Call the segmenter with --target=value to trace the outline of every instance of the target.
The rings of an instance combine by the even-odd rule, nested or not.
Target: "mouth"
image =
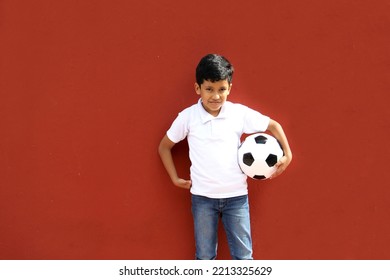
[[[220,107],[221,107],[222,103],[220,102],[210,102],[208,103],[211,108],[216,108],[216,109]]]

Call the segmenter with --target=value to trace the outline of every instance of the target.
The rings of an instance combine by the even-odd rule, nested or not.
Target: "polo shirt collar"
[[[226,118],[226,110],[227,100],[222,107],[220,112],[217,117],[215,117],[210,114],[206,111],[202,105],[202,101],[200,98],[198,101],[198,107],[200,114],[200,116],[203,124],[214,119],[219,119]]]

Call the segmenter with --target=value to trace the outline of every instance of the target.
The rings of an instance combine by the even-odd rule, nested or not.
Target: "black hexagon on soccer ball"
[[[250,153],[245,153],[243,156],[243,163],[247,165],[247,166],[251,166],[255,160],[252,154]]]
[[[268,139],[268,138],[262,135],[260,135],[254,138],[254,139],[257,144],[266,144],[266,143]]]
[[[266,160],[265,160],[267,164],[269,167],[273,167],[277,162],[277,156],[273,154],[269,154],[269,155]]]

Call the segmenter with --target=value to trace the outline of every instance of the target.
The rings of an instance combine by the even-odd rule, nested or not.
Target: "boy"
[[[292,154],[286,137],[281,126],[275,121],[245,106],[228,102],[227,98],[230,93],[232,86],[233,67],[227,59],[220,55],[210,54],[202,58],[196,69],[196,76],[195,91],[200,97],[199,102],[180,112],[161,141],[159,147],[159,153],[163,163],[174,185],[191,191],[192,199],[192,211],[194,222],[196,259],[215,259],[217,254],[217,231],[219,218],[221,218],[227,237],[230,252],[233,259],[252,259],[252,248],[246,175],[240,170],[237,159],[237,153],[240,142],[240,138],[243,133],[249,134],[268,131],[280,142],[285,154],[277,164],[277,169],[272,178],[278,176],[285,170],[292,160]],[[174,145],[186,137],[189,145],[189,152],[191,163],[191,180],[183,179],[177,174],[171,152]]]

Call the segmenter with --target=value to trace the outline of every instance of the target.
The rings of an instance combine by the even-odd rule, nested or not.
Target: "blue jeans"
[[[247,195],[237,197],[222,199],[214,199],[196,195],[192,195],[192,212],[194,220],[195,239],[196,249],[196,259],[215,259],[217,255],[218,233],[218,228],[219,218],[221,218],[226,234],[231,256],[234,259],[252,259],[252,244],[250,228],[250,221],[248,197]]]

